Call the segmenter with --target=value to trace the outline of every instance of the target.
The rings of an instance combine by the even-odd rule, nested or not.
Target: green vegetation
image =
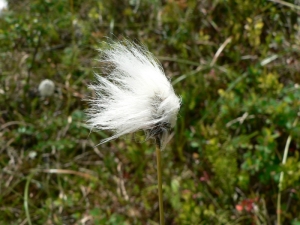
[[[176,93],[182,97],[182,106],[172,141],[162,153],[164,201],[166,224],[187,225],[209,224],[274,225],[277,220],[277,204],[280,173],[284,171],[284,178],[282,182],[280,210],[281,224],[300,225],[300,125],[297,121],[300,104],[300,65],[300,32],[299,7],[292,2],[259,0],[228,0],[202,1],[170,0],[166,1],[150,0],[131,0],[127,1],[107,0],[15,0],[9,2],[9,9],[0,13],[0,220],[3,225],[31,224],[35,225],[56,224],[155,225],[159,220],[156,178],[155,142],[143,141],[142,134],[132,135],[98,146],[99,141],[110,134],[104,132],[92,133],[86,128],[84,112],[88,105],[83,99],[93,94],[87,88],[87,84],[93,82],[93,73],[98,72],[97,49],[103,46],[108,37],[116,40],[128,39],[143,43],[161,61],[167,75],[171,77]],[[56,92],[50,97],[42,98],[38,93],[39,82],[49,78],[56,84]],[[281,164],[286,147],[288,151],[286,165]]]

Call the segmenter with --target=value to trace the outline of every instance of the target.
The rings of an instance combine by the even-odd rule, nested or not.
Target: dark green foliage
[[[167,75],[171,77],[175,90],[182,98],[182,106],[172,140],[163,153],[164,200],[167,224],[189,225],[208,224],[275,224],[279,176],[281,171],[285,172],[281,204],[282,224],[298,225],[300,221],[300,164],[299,159],[300,125],[294,122],[299,115],[300,99],[300,68],[299,63],[300,27],[298,6],[292,3],[288,6],[264,0],[239,0],[233,1],[137,0],[123,1],[111,0],[99,1],[11,0],[9,4],[9,9],[0,13],[0,224],[57,224],[104,224],[108,225],[131,224],[158,224],[158,207],[154,145],[151,141],[145,142],[141,134],[130,135],[97,147],[98,142],[110,134],[103,132],[91,133],[85,125],[84,111],[88,106],[83,99],[93,95],[86,86],[94,81],[93,72],[99,72],[96,49],[103,47],[107,37],[116,40],[127,38],[146,45],[161,61]],[[45,78],[55,81],[56,89],[54,95],[48,98],[41,98],[38,93],[38,84]],[[284,150],[289,134],[292,138],[286,165],[281,165]]]

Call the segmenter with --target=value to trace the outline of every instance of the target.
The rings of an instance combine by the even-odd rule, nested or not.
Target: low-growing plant
[[[165,224],[299,224],[299,125],[296,121],[299,116],[299,35],[298,6],[296,2],[259,0],[199,1],[194,0],[146,1],[93,1],[14,0],[8,2],[8,8],[0,12],[0,180],[0,224],[155,224],[159,219],[156,191],[155,160],[153,143],[143,142],[139,135],[125,137],[97,147],[98,141],[109,137],[103,132],[91,133],[85,124],[84,110],[89,106],[82,99],[91,94],[87,87],[98,68],[96,49],[105,47],[100,43],[108,37],[118,41],[125,38],[145,44],[161,62],[167,76],[171,77],[175,92],[182,97],[182,105],[171,143],[166,148],[167,154],[163,154],[163,163]],[[54,93],[50,96],[41,97],[38,88],[40,83],[46,79],[52,80],[55,85]]]

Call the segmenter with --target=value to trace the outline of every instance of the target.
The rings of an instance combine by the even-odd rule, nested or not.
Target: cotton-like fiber
[[[55,85],[53,81],[48,79],[46,79],[42,81],[39,85],[38,90],[40,94],[41,97],[49,97],[54,94],[55,89]]]
[[[176,95],[170,82],[165,75],[161,66],[151,53],[146,50],[142,47],[126,41],[121,43],[115,43],[111,44],[109,49],[103,50],[99,50],[101,58],[100,61],[102,71],[101,75],[96,74],[97,83],[88,87],[95,91],[96,98],[89,100],[91,106],[87,113],[88,117],[88,124],[93,128],[112,131],[114,135],[101,141],[103,143],[119,137],[122,135],[135,132],[139,130],[144,130],[149,138],[154,138],[160,141],[160,147],[163,149],[168,139],[168,131],[175,126],[177,116],[180,106],[180,99]]]

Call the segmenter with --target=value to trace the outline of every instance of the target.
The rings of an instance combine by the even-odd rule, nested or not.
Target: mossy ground
[[[176,93],[182,97],[182,106],[172,141],[162,153],[163,160],[164,200],[166,224],[190,225],[207,224],[274,224],[277,218],[277,200],[279,176],[281,171],[285,171],[280,212],[282,224],[300,224],[300,164],[299,160],[300,126],[294,123],[299,114],[300,98],[299,84],[300,80],[300,33],[299,6],[294,2],[255,0],[218,1],[152,0],[108,1],[82,0],[10,0],[9,9],[0,13],[0,220],[2,225],[31,224],[101,224],[112,225],[127,224],[148,225],[159,224],[156,182],[155,145],[151,141],[144,142],[142,134],[130,135],[97,147],[98,142],[109,134],[104,132],[91,133],[85,125],[84,110],[89,106],[83,99],[93,95],[86,86],[94,80],[93,73],[98,72],[97,48],[104,47],[107,37],[114,40],[130,39],[146,45],[160,60],[167,75],[171,77]],[[52,79],[56,85],[55,94],[48,98],[40,98],[37,89],[42,79]],[[281,165],[284,150],[289,134],[292,138],[286,166]]]

